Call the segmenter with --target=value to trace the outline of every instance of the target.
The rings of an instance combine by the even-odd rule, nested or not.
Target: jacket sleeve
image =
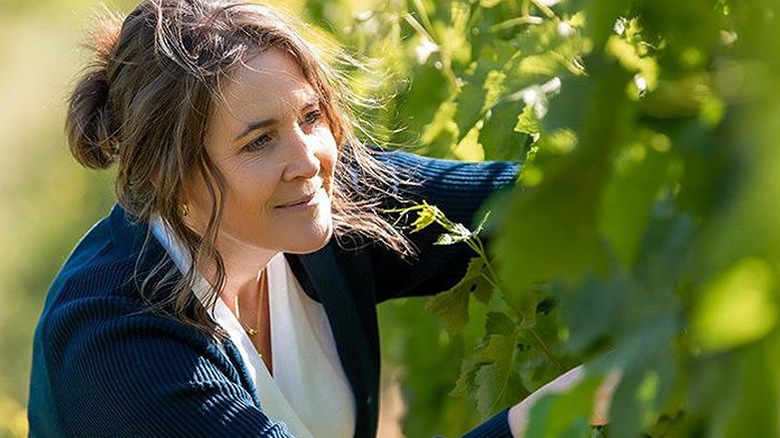
[[[480,208],[491,195],[502,189],[509,189],[514,185],[520,166],[518,162],[490,162],[468,163],[458,161],[427,158],[408,153],[397,151],[377,154],[376,157],[391,167],[409,175],[409,179],[420,182],[415,186],[404,186],[404,196],[415,204],[424,201],[440,208],[450,220],[472,227],[477,220],[476,215]],[[377,303],[395,297],[430,295],[449,289],[457,283],[464,275],[469,261],[475,254],[466,244],[440,245],[433,244],[444,229],[434,224],[421,231],[407,234],[417,250],[417,255],[410,260],[403,260],[397,254],[382,248],[375,248],[371,255],[377,291]]]
[[[224,348],[196,331],[165,317],[138,311],[137,301],[116,296],[76,299],[55,308],[46,318],[44,333],[47,376],[56,400],[58,419],[69,436],[88,438],[115,438],[202,437],[214,438],[257,437],[292,438],[284,424],[271,421],[263,412],[253,391],[246,369],[236,364],[237,352],[234,345],[226,341]]]
[[[513,438],[509,424],[508,416],[509,408],[507,408],[499,412],[489,419],[462,436],[461,438]]]

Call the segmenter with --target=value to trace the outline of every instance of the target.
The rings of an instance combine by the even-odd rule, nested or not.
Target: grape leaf
[[[484,121],[483,127],[479,133],[478,142],[483,145],[486,160],[520,161],[524,154],[530,139],[529,135],[513,130],[518,120],[518,114],[522,111],[523,103],[509,101],[500,103],[490,110]]]
[[[564,321],[569,330],[568,345],[573,352],[582,352],[594,344],[621,329],[621,316],[626,313],[627,297],[632,291],[627,279],[618,272],[606,279],[601,279],[590,276],[581,284],[573,288],[559,287],[552,288],[551,294],[560,302],[561,314]]]
[[[540,122],[534,113],[532,106],[529,105],[524,107],[521,113],[517,118],[516,124],[514,127],[514,131],[531,135],[537,134],[541,131]]]
[[[476,62],[476,67],[474,72],[466,76],[465,83],[456,99],[457,109],[453,118],[459,129],[459,135],[455,143],[460,141],[483,116],[486,110],[490,108],[504,91],[503,83],[506,78],[506,74],[502,70],[505,66],[518,52],[510,43],[496,40],[494,45],[483,47]]]
[[[468,321],[468,312],[469,298],[468,289],[457,286],[444,292],[438,294],[428,299],[425,305],[425,310],[434,314],[441,318],[448,333],[452,336],[464,328]]]
[[[556,278],[568,282],[577,282],[587,270],[604,271],[606,256],[597,224],[599,202],[611,149],[622,140],[629,111],[623,111],[620,119],[605,118],[599,115],[609,113],[627,102],[628,98],[614,99],[621,93],[626,74],[618,66],[599,64],[604,77],[598,88],[581,80],[574,81],[563,87],[561,97],[552,100],[551,111],[563,102],[570,103],[571,96],[587,96],[588,108],[566,108],[563,115],[550,122],[550,117],[545,117],[543,127],[548,124],[587,122],[588,127],[577,150],[569,154],[558,156],[547,164],[542,182],[528,190],[517,192],[507,212],[512,218],[494,244],[501,285],[506,285],[506,300],[523,319],[523,327],[533,327],[536,307],[540,297],[532,292],[531,284]]]
[[[428,299],[425,305],[426,310],[438,316],[443,320],[445,327],[450,335],[458,333],[468,323],[468,308],[470,295],[474,294],[477,299],[484,303],[488,302],[493,292],[493,287],[483,275],[487,263],[480,257],[474,257],[470,261],[465,275],[456,285],[449,290],[436,295]]]
[[[517,329],[508,335],[489,335],[486,347],[481,352],[482,361],[487,362],[480,367],[474,376],[476,390],[477,410],[484,419],[494,412],[505,395],[509,383],[511,368],[516,350],[515,346],[518,333]]]
[[[652,208],[662,187],[670,182],[670,160],[668,154],[657,151],[646,144],[666,137],[660,134],[648,134],[642,136],[641,142],[632,143],[617,153],[613,163],[614,171],[605,186],[600,207],[600,217],[599,226],[602,232],[607,238],[625,266],[629,266],[633,263],[643,233],[647,225]]]
[[[488,312],[486,317],[485,328],[487,334],[500,335],[511,335],[518,325],[508,316],[504,313],[500,312]]]
[[[463,397],[473,393],[474,381],[475,376],[480,367],[484,364],[480,355],[476,354],[472,354],[465,357],[461,363],[461,367],[460,374],[455,384],[454,388],[450,391],[449,395],[455,397]]]
[[[621,381],[614,393],[610,418],[610,432],[615,436],[635,436],[654,423],[661,405],[665,403],[671,394],[675,369],[673,349],[675,335],[680,323],[675,315],[662,315],[648,321],[622,336],[612,355],[604,363],[610,363],[615,368],[623,370]],[[650,376],[657,382],[652,391],[642,391],[643,384]]]
[[[490,359],[483,354],[483,350],[488,344],[483,342],[476,349],[474,354],[466,356],[461,365],[461,372],[454,388],[449,395],[454,396],[463,396],[473,393],[475,376],[482,366],[488,364]],[[492,311],[487,313],[485,320],[485,330],[488,335],[511,336],[517,330],[517,324],[508,316],[504,313],[496,311]]]

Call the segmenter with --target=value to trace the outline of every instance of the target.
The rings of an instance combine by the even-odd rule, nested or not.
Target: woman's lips
[[[289,210],[301,210],[313,207],[317,205],[320,202],[321,194],[324,193],[323,189],[319,189],[312,194],[305,196],[295,201],[274,207],[278,209]]]

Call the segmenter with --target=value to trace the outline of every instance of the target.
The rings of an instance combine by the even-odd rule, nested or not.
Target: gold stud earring
[[[189,208],[187,204],[185,203],[183,203],[181,207],[182,215],[184,217],[190,216],[189,215]]]

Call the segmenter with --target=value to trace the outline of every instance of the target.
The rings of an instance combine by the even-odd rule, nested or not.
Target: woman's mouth
[[[302,197],[290,202],[276,206],[275,208],[278,209],[288,211],[293,211],[304,210],[315,207],[322,200],[322,196],[325,194],[324,190],[321,188],[315,192],[311,194]]]

